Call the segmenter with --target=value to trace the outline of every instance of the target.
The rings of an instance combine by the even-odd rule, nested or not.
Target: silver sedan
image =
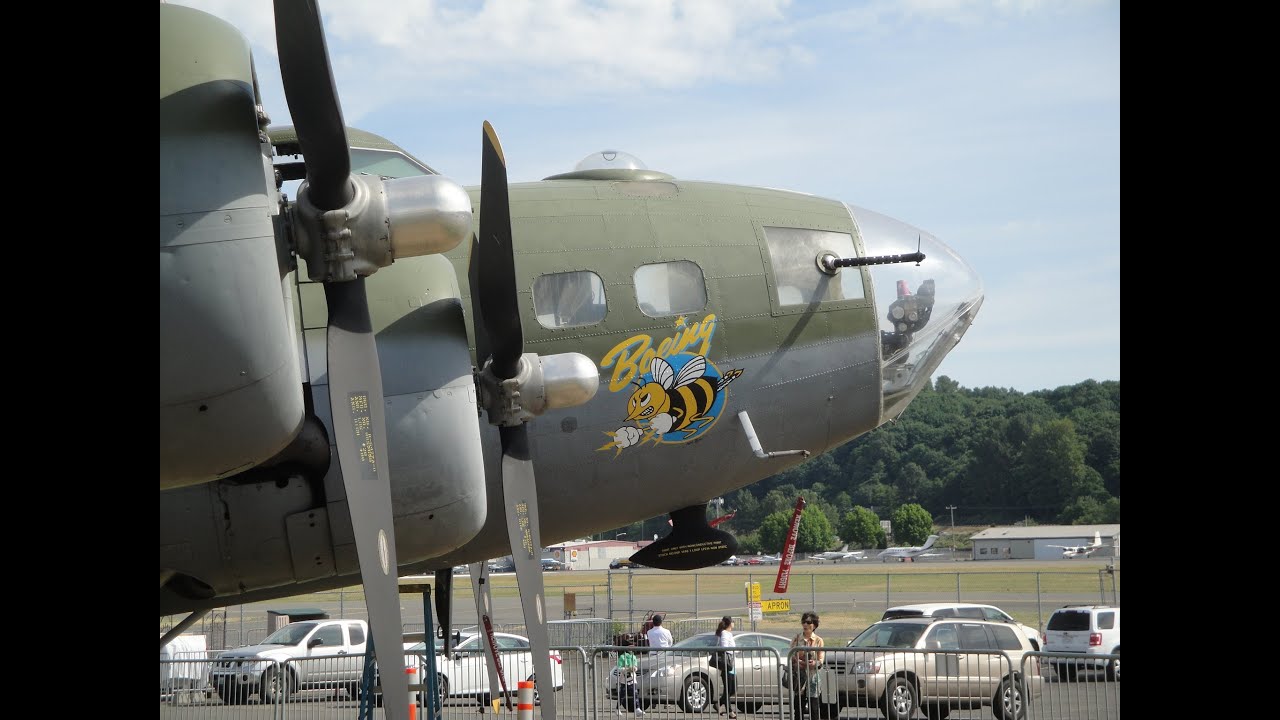
[[[667,649],[657,652],[645,647],[634,649],[640,659],[637,675],[636,698],[641,707],[664,704],[675,704],[687,712],[703,712],[721,697],[722,678],[720,672],[708,664],[712,649],[718,646],[718,639],[714,633],[702,633],[687,638]],[[779,635],[754,632],[735,633],[735,703],[747,711],[757,710],[761,705],[778,702],[781,674],[786,662],[791,640]],[[609,698],[616,700],[618,696],[618,673],[615,667],[606,680],[606,690]]]

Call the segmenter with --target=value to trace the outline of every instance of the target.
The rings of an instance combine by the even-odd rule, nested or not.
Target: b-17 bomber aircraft
[[[407,717],[397,576],[436,572],[438,613],[447,613],[452,566],[470,563],[473,588],[487,581],[486,559],[512,554],[538,677],[549,677],[540,556],[542,547],[668,512],[672,530],[633,556],[639,564],[666,569],[706,568],[736,553],[733,536],[706,523],[707,500],[766,478],[900,416],[973,321],[984,299],[979,277],[955,252],[924,230],[843,202],[796,192],[675,178],[622,151],[602,151],[541,181],[508,183],[508,163],[495,128],[476,120],[481,186],[461,187],[386,138],[345,126],[318,8],[312,0],[275,0],[281,78],[294,126],[272,126],[261,105],[256,74],[268,70],[241,32],[213,15],[175,4],[160,4],[160,615],[191,613],[174,634],[211,609],[363,583],[388,717]],[[555,720],[554,693],[544,692],[542,713]],[[294,198],[281,190],[290,180],[302,180]]]

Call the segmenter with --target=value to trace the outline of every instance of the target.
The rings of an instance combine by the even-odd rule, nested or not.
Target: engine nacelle
[[[160,5],[160,488],[164,489],[207,482],[241,472],[277,454],[301,429],[304,407],[295,333],[273,225],[279,206],[269,148],[259,127],[249,43],[238,30],[216,17],[182,6]]]

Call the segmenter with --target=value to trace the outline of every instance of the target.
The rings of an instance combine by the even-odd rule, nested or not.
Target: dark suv
[[[910,720],[919,709],[931,720],[947,719],[952,709],[971,709],[989,705],[998,720],[1020,720],[1026,717],[1028,704],[1042,693],[1039,659],[1033,656],[1022,663],[1025,654],[1034,652],[1031,642],[1013,624],[974,619],[913,617],[882,621],[872,624],[841,650],[827,649],[825,663],[831,675],[823,684],[823,701],[828,717],[836,717],[840,709],[850,706],[880,708],[888,720]]]

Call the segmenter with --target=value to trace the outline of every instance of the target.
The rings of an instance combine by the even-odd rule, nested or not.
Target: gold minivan
[[[1014,624],[963,618],[903,617],[872,624],[842,649],[827,648],[825,663],[827,675],[822,684],[822,702],[828,717],[836,717],[840,709],[851,706],[879,708],[888,720],[910,720],[919,709],[931,720],[943,720],[955,709],[969,709],[990,706],[997,720],[1020,720],[1026,717],[1028,704],[1041,696],[1043,680],[1037,656],[1023,661],[1024,655],[1035,651],[1026,636]]]

